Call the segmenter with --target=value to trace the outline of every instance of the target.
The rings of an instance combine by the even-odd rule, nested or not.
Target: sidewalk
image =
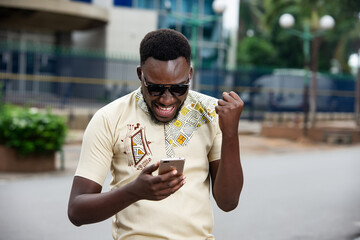
[[[240,121],[239,129],[241,158],[242,160],[246,160],[248,156],[261,155],[271,155],[291,153],[307,151],[322,150],[327,150],[337,148],[346,148],[352,145],[343,145],[329,144],[321,142],[314,142],[303,140],[294,141],[292,140],[277,138],[268,138],[260,135],[261,129],[261,122]],[[65,145],[63,147],[64,169],[61,171],[61,154],[57,152],[56,159],[57,170],[53,172],[37,173],[8,173],[0,172],[0,181],[8,181],[25,178],[57,176],[64,175],[73,175],[76,169],[80,153],[81,145],[84,130],[69,130]]]

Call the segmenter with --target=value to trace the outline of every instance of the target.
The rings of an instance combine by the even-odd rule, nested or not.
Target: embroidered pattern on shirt
[[[128,166],[134,166],[136,169],[141,170],[146,167],[151,160],[152,153],[149,147],[150,142],[146,141],[145,128],[140,126],[139,122],[136,125],[132,124],[127,124],[128,131],[124,139],[120,140],[124,145],[125,152],[124,152],[127,156],[131,156],[128,160]]]
[[[201,94],[197,94],[191,91],[185,101],[183,106],[180,111],[178,117],[174,119],[168,123],[164,124],[165,146],[167,157],[175,157],[174,149],[172,148],[177,147],[186,146],[189,142],[195,130],[201,126],[207,124],[211,122],[215,119],[216,115],[215,108],[217,101],[215,98],[211,98]],[[148,113],[147,106],[139,89],[136,95],[136,99],[139,107]],[[208,108],[204,108],[206,105]]]
[[[193,135],[196,129],[200,127],[213,121],[216,115],[215,110],[216,101],[210,98],[206,98],[201,95],[200,94],[198,99],[191,99],[196,101],[192,101],[186,102],[180,111],[178,117],[167,124],[165,126],[166,154],[167,152],[168,157],[175,157],[174,154],[173,147],[177,147],[186,146],[189,142]],[[209,109],[204,109],[203,106],[209,106]]]

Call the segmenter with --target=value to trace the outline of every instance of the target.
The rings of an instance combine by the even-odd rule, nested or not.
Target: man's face
[[[138,76],[141,81],[141,88],[144,99],[152,116],[156,121],[164,123],[168,122],[175,118],[177,115],[188,94],[188,90],[186,90],[184,94],[180,95],[178,89],[174,88],[170,89],[168,87],[170,87],[175,84],[188,84],[192,74],[192,69],[186,61],[184,57],[180,57],[176,59],[168,61],[162,61],[152,58],[148,58],[142,66],[137,68],[137,72]],[[149,92],[148,86],[150,90],[152,84],[160,84],[166,86],[166,90],[161,94],[161,91],[153,91]],[[174,89],[173,93],[170,92]]]

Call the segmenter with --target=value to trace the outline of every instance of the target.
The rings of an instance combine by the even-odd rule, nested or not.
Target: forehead
[[[151,83],[158,84],[173,84],[182,83],[188,79],[190,71],[190,66],[186,61],[184,57],[180,57],[174,60],[162,61],[152,58],[148,58],[145,62],[141,67],[141,69],[147,81]]]

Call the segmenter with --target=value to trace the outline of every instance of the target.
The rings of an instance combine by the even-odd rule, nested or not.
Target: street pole
[[[357,75],[356,79],[355,100],[355,121],[357,126],[360,126],[360,47],[358,50],[358,58]]]
[[[303,136],[306,137],[308,136],[308,128],[309,110],[311,106],[309,103],[309,98],[310,66],[310,44],[311,40],[315,37],[311,34],[310,30],[310,26],[309,22],[305,21],[303,26],[303,30],[302,32],[294,29],[288,29],[288,32],[302,39],[303,43],[304,66],[305,72],[303,86]]]
[[[309,82],[310,62],[311,58],[310,53],[310,44],[313,39],[325,34],[325,30],[331,29],[335,23],[332,17],[327,15],[323,16],[320,20],[320,24],[323,30],[320,30],[312,32],[310,30],[310,24],[309,20],[304,20],[303,31],[301,31],[294,29],[290,29],[294,23],[294,18],[291,14],[285,13],[280,17],[279,22],[282,27],[287,28],[289,33],[298,37],[303,40],[303,48],[305,67],[304,65],[305,71],[303,93],[303,111],[304,115],[303,128],[303,136],[306,137],[308,136],[308,128],[309,108],[312,115],[312,123],[316,122],[315,121],[316,107],[316,94],[317,84],[316,73],[317,69],[310,69],[315,72],[313,75],[311,89],[311,100],[309,105]],[[312,59],[313,61],[317,61],[317,59]]]
[[[303,133],[304,137],[308,137],[308,125],[309,105],[309,82],[310,76],[309,78],[310,62],[310,42],[312,38],[312,36],[310,32],[310,26],[308,22],[304,22],[304,31],[302,35],[303,43],[303,47],[305,66],[305,75],[304,80],[303,99],[304,97],[303,104],[303,111],[304,115],[303,124]]]
[[[192,62],[194,72],[197,66],[197,46],[198,28],[199,26],[197,22],[195,20],[192,25],[191,23],[192,30],[191,37],[192,56]],[[198,19],[198,12],[196,4],[192,9],[192,16],[194,19]],[[194,85],[193,86],[194,88]]]
[[[198,90],[198,86],[197,81],[198,80],[197,73],[197,62],[198,52],[197,47],[198,39],[197,41],[198,33],[198,28],[199,26],[196,21],[191,24],[192,33],[191,31],[191,44],[192,52],[191,50],[192,60],[193,73],[192,82],[192,87],[194,90]],[[194,19],[198,19],[198,9],[196,5],[194,5],[192,9],[192,18]]]

